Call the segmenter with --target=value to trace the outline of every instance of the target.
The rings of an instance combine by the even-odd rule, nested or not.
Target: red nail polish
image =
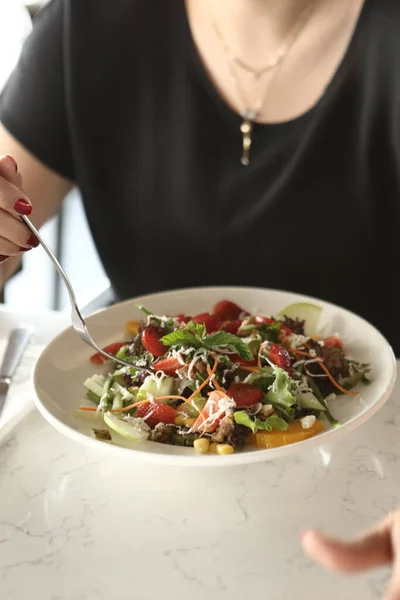
[[[9,258],[8,256],[0,255],[0,263],[1,263],[8,259]]]
[[[40,242],[34,234],[31,234],[28,239],[26,243],[28,243],[26,244],[32,247],[30,248],[34,248],[38,247]]]
[[[32,248],[21,247],[20,246],[19,251],[24,252],[31,250]]]
[[[32,211],[32,207],[29,203],[29,202],[24,199],[20,199],[15,202],[14,207],[15,211],[20,214],[23,215],[30,215]]]
[[[18,172],[18,166],[16,161],[12,156],[7,154],[6,156],[13,162],[16,172]]]

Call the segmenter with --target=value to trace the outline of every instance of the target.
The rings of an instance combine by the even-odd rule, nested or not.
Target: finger
[[[38,246],[39,242],[35,235],[33,235],[27,226],[19,219],[17,219],[2,209],[0,209],[0,236],[12,242],[19,247],[26,249],[34,248]],[[3,250],[0,246],[0,254]]]
[[[10,155],[2,155],[0,158],[0,177],[2,177],[17,187],[22,189],[22,177],[18,170],[18,166],[16,160]]]
[[[303,546],[306,553],[317,562],[326,568],[332,571],[347,572],[353,572],[365,570],[390,563],[393,557],[390,533],[386,528],[382,527],[374,530],[364,537],[359,540],[350,542],[344,542],[330,538],[318,532],[310,531],[304,532],[302,540]]]
[[[400,512],[396,511],[386,520],[389,525],[392,549],[394,556],[394,561],[391,580],[386,594],[383,600],[400,600]]]
[[[19,245],[15,244],[8,239],[4,237],[0,236],[0,255],[3,256],[9,257],[10,256],[15,256],[19,255],[22,251],[25,251],[25,249],[22,249]]]
[[[30,215],[32,211],[32,207],[29,200],[23,192],[16,186],[8,182],[5,178],[0,178],[0,207],[17,217],[21,215]]]

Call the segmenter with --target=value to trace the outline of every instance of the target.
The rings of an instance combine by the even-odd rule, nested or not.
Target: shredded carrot
[[[260,371],[260,367],[255,367],[245,366],[241,365],[240,368],[242,370],[253,373],[259,373]]]
[[[188,399],[185,399],[185,401],[179,408],[181,409],[184,405],[188,403],[206,386],[210,381],[217,368],[218,364],[218,360],[216,356],[214,354],[213,356],[214,360],[214,364],[211,370],[210,371],[208,376],[203,382],[191,395]]]
[[[146,399],[142,400],[123,408],[119,409],[110,409],[109,412],[115,413],[124,412],[132,409],[142,404],[147,403],[153,401],[157,403],[163,400],[172,399],[178,399],[187,401],[185,397],[176,395],[168,395],[164,396],[151,399]],[[85,411],[97,411],[97,408],[87,407],[81,407],[80,410]]]
[[[229,398],[229,397],[225,391],[220,385],[216,379],[216,377],[212,382],[216,390],[218,390],[224,397]],[[208,365],[207,370],[209,375],[212,376],[212,372],[209,366]]]
[[[319,363],[321,367],[325,372],[328,377],[334,386],[340,391],[345,394],[350,395],[354,395],[352,396],[358,395],[358,392],[354,392],[347,390],[340,385],[333,377],[323,362]]]
[[[289,352],[310,358],[313,358],[313,356],[308,352],[301,351],[295,348],[288,348]]]

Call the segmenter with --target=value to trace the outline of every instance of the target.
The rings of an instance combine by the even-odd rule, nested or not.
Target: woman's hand
[[[400,600],[400,510],[389,515],[380,524],[361,539],[349,542],[345,542],[333,539],[314,531],[303,532],[302,541],[305,552],[316,561],[332,571],[350,573],[371,569],[380,566],[389,564],[393,566],[392,578],[384,600]]]
[[[39,243],[37,239],[20,219],[20,215],[30,215],[32,211],[32,206],[28,198],[22,190],[22,178],[15,160],[10,155],[0,156],[0,264],[12,256],[17,256],[26,251],[38,246]]]

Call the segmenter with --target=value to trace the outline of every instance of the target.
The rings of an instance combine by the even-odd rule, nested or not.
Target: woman
[[[184,286],[234,284],[284,288],[325,298],[350,308],[376,324],[400,353],[398,258],[400,163],[399,107],[400,97],[400,5],[392,0],[235,0],[147,0],[53,0],[40,14],[17,67],[1,97],[0,166],[0,249],[3,280],[11,273],[22,253],[38,244],[17,217],[29,213],[38,227],[56,211],[72,185],[80,187],[97,248],[119,297]],[[375,535],[379,551],[369,557],[362,549],[341,547],[308,532],[303,540],[307,551],[325,564],[340,567],[353,556],[355,566],[381,564],[393,555],[386,525],[385,536]]]
[[[0,100],[0,153],[14,157],[19,171],[8,157],[0,161],[0,255],[12,258],[2,263],[3,278],[13,270],[17,256],[37,243],[18,219],[19,212],[30,213],[37,226],[55,213],[73,183],[80,187],[97,248],[119,298],[181,286],[233,284],[282,288],[322,297],[351,309],[373,322],[400,352],[399,289],[396,275],[398,251],[400,142],[398,116],[400,81],[400,5],[390,0],[195,0],[147,1],[52,0],[38,17],[20,61]]]

